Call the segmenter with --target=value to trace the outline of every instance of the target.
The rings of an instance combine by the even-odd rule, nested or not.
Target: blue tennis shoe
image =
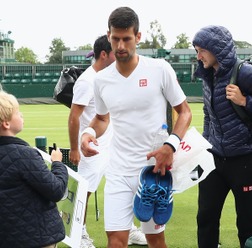
[[[173,206],[173,200],[172,181],[172,177],[171,173],[168,169],[163,177],[159,173],[159,186],[158,197],[155,203],[154,208],[153,219],[156,224],[161,225],[162,225],[168,222],[172,214]]]
[[[143,222],[147,222],[153,217],[154,211],[154,205],[159,196],[158,194],[160,189],[158,183],[158,173],[152,173],[154,166],[145,166],[141,171],[139,177],[139,184],[137,192],[135,195],[134,200],[134,204],[133,209],[134,213],[138,220],[142,221]]]

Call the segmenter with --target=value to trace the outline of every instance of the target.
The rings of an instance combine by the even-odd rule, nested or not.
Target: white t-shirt
[[[114,63],[105,69],[97,73],[94,82],[94,89],[96,110],[98,114],[105,114],[109,112],[113,127],[113,136],[111,142],[111,147],[110,162],[108,170],[112,173],[120,175],[131,176],[138,175],[142,167],[147,165],[146,155],[150,152],[155,133],[163,124],[167,122],[166,118],[167,100],[173,107],[180,104],[187,98],[179,85],[175,72],[169,63],[162,59],[156,59],[139,56],[139,63],[131,75],[126,78],[119,73],[116,68]]]
[[[94,70],[92,66],[89,66],[79,77],[75,83],[74,87],[73,88],[73,96],[72,103],[80,105],[85,106],[85,108],[81,116],[80,117],[80,122],[79,137],[81,133],[86,127],[88,127],[91,121],[94,117],[96,113],[95,109],[94,98],[94,86],[93,82],[96,75],[96,71]],[[102,136],[98,138],[99,148],[97,149],[101,149],[103,147],[107,147],[111,138],[112,132],[110,125],[109,126],[107,130]]]

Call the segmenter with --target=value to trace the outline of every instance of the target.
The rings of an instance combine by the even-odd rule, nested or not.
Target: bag
[[[54,99],[59,102],[70,108],[71,108],[71,106],[73,95],[73,88],[75,83],[77,79],[84,71],[85,70],[74,66],[71,66],[73,67],[62,69],[60,77],[54,89],[53,98]]]
[[[213,155],[206,150],[212,148],[212,145],[197,131],[195,127],[191,127],[186,133],[180,143],[178,150],[175,152],[171,172],[173,180],[173,187],[174,193],[180,193],[204,180],[209,173],[214,169],[215,169],[215,165]],[[199,170],[201,173],[197,175]]]
[[[244,107],[236,104],[232,101],[230,101],[234,109],[243,122],[248,126],[251,131],[252,129],[252,116],[248,114]],[[252,64],[252,60],[251,62],[250,59],[243,60],[237,59],[236,63],[234,66],[232,74],[230,81],[230,84],[236,84],[237,86],[237,80],[239,72],[240,69],[244,62],[245,64],[246,62]]]

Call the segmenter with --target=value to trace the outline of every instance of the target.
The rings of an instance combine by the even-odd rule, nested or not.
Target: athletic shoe
[[[93,241],[89,236],[87,232],[86,234],[84,234],[82,235],[80,248],[95,248],[94,244],[93,246]]]
[[[132,244],[139,245],[147,245],[147,242],[145,236],[142,232],[140,228],[136,228],[136,227],[131,229],[129,234],[128,245],[134,245]]]
[[[154,166],[145,166],[141,171],[139,177],[139,186],[134,198],[134,204],[133,209],[134,213],[138,220],[145,222],[149,221],[153,215],[154,211],[154,205],[158,197],[159,188],[158,183],[158,173],[152,173]]]
[[[171,171],[167,170],[165,175],[161,176],[159,172],[159,188],[157,201],[156,201],[154,210],[153,219],[156,224],[161,225],[167,223],[171,216],[173,207],[173,203],[172,184],[172,178]]]

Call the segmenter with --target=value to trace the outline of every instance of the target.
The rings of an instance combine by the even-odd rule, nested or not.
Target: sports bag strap
[[[237,85],[237,79],[238,73],[241,67],[244,62],[243,60],[237,59],[237,60],[233,68],[233,70],[232,75],[230,80],[230,84],[234,84]]]
[[[232,101],[230,100],[231,103],[234,109],[243,122],[247,125],[250,130],[252,131],[252,120],[250,115],[246,112],[245,108],[236,104]],[[237,78],[239,71],[241,67],[244,62],[243,60],[237,59],[237,60],[234,66],[232,74],[230,81],[230,84],[236,84],[237,86]]]

